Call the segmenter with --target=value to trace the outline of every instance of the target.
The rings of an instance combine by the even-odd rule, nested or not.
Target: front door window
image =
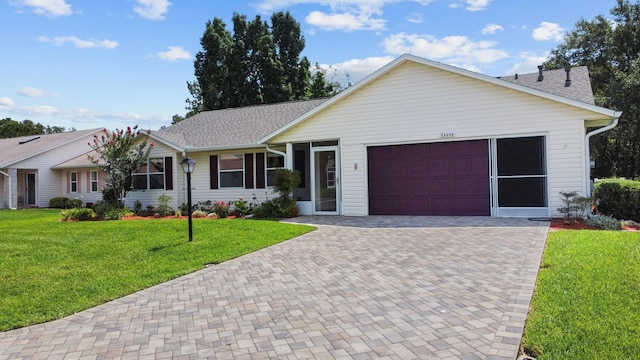
[[[314,171],[314,212],[324,212],[337,213],[338,209],[338,187],[339,179],[337,169],[337,149],[333,148],[329,149],[313,149]]]

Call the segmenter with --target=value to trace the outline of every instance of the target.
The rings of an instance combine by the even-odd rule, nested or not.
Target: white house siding
[[[24,196],[24,173],[29,172],[36,172],[36,182],[37,186],[36,199],[36,206],[41,207],[48,207],[48,203],[51,198],[65,195],[66,187],[65,178],[60,176],[59,170],[53,170],[52,167],[69,159],[74,158],[84,153],[88,152],[91,148],[86,144],[93,139],[93,134],[87,136],[60,147],[50,150],[38,155],[12,165],[9,167],[20,169],[18,179],[18,191],[20,196]]]
[[[198,152],[186,154],[196,162],[194,172],[191,177],[192,197],[192,203],[209,200],[213,202],[218,201],[228,202],[237,200],[242,197],[249,202],[254,202],[253,197],[259,202],[275,196],[271,188],[256,189],[255,153],[267,151],[263,149],[249,149],[245,150],[210,152]],[[237,153],[254,153],[253,183],[254,189],[239,188],[210,189],[209,166],[209,159],[210,155],[232,154]],[[166,194],[172,197],[171,205],[175,210],[182,204],[187,202],[186,189],[186,177],[180,164],[183,159],[182,154],[165,145],[156,143],[149,157],[162,157],[173,156],[173,190],[150,190],[129,192],[125,204],[129,207],[133,207],[134,201],[139,200],[144,206],[151,205],[156,206],[159,195]]]
[[[303,142],[318,139],[339,138],[341,149],[343,215],[368,215],[366,146],[377,145],[494,138],[499,137],[546,135],[548,154],[547,159],[550,203],[549,208],[553,211],[560,206],[558,192],[574,190],[585,193],[584,144],[584,120],[603,117],[584,110],[449,72],[414,63],[405,63],[358,90],[273,140],[272,143]],[[454,133],[454,138],[442,138],[441,133]]]
[[[155,142],[153,148],[150,153],[149,158],[159,158],[172,157],[173,159],[172,173],[173,179],[173,190],[151,189],[153,190],[138,190],[129,192],[126,197],[125,206],[133,208],[135,201],[140,201],[145,209],[149,205],[156,206],[158,198],[162,195],[165,194],[173,198],[169,204],[172,208],[177,209],[180,202],[180,191],[179,189],[183,187],[179,181],[183,173],[182,169],[180,165],[181,157],[177,154],[175,149],[161,143]]]

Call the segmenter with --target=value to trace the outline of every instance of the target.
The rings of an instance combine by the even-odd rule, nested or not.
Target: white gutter
[[[266,149],[269,153],[270,152],[283,156],[286,160],[286,154],[287,153],[276,150],[275,150],[269,147],[269,145],[266,145]]]
[[[623,112],[614,112],[613,118],[613,122],[608,125],[587,133],[585,137],[585,157],[586,185],[586,189],[585,193],[587,197],[591,197],[591,177],[590,154],[590,150],[589,146],[591,137],[609,130],[617,126],[620,117]]]
[[[11,203],[12,197],[12,180],[9,174],[4,172],[0,170],[0,174],[4,175],[8,178],[9,184],[9,194],[8,198],[9,209],[13,210],[17,210],[17,208],[16,207],[12,207]]]

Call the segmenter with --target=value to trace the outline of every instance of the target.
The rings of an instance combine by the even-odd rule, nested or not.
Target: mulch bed
[[[555,218],[551,220],[550,231],[565,230],[597,230],[595,227],[585,224],[583,219],[579,219],[574,222],[570,223],[562,218]],[[635,226],[627,226],[623,228],[623,231],[640,231],[640,227]]]

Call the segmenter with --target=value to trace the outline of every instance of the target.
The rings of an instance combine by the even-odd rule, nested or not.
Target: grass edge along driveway
[[[526,352],[539,360],[552,359],[626,359],[640,358],[640,232],[602,231],[583,230],[579,231],[567,230],[550,232],[538,277],[536,289],[527,321],[522,344]]]
[[[58,319],[203,268],[208,264],[217,264],[298,236],[314,230],[311,226],[280,223],[276,221],[229,219],[194,219],[194,242],[188,242],[187,222],[179,219],[126,221],[59,222],[59,210],[47,209],[0,211],[0,302],[0,331],[8,330]]]

